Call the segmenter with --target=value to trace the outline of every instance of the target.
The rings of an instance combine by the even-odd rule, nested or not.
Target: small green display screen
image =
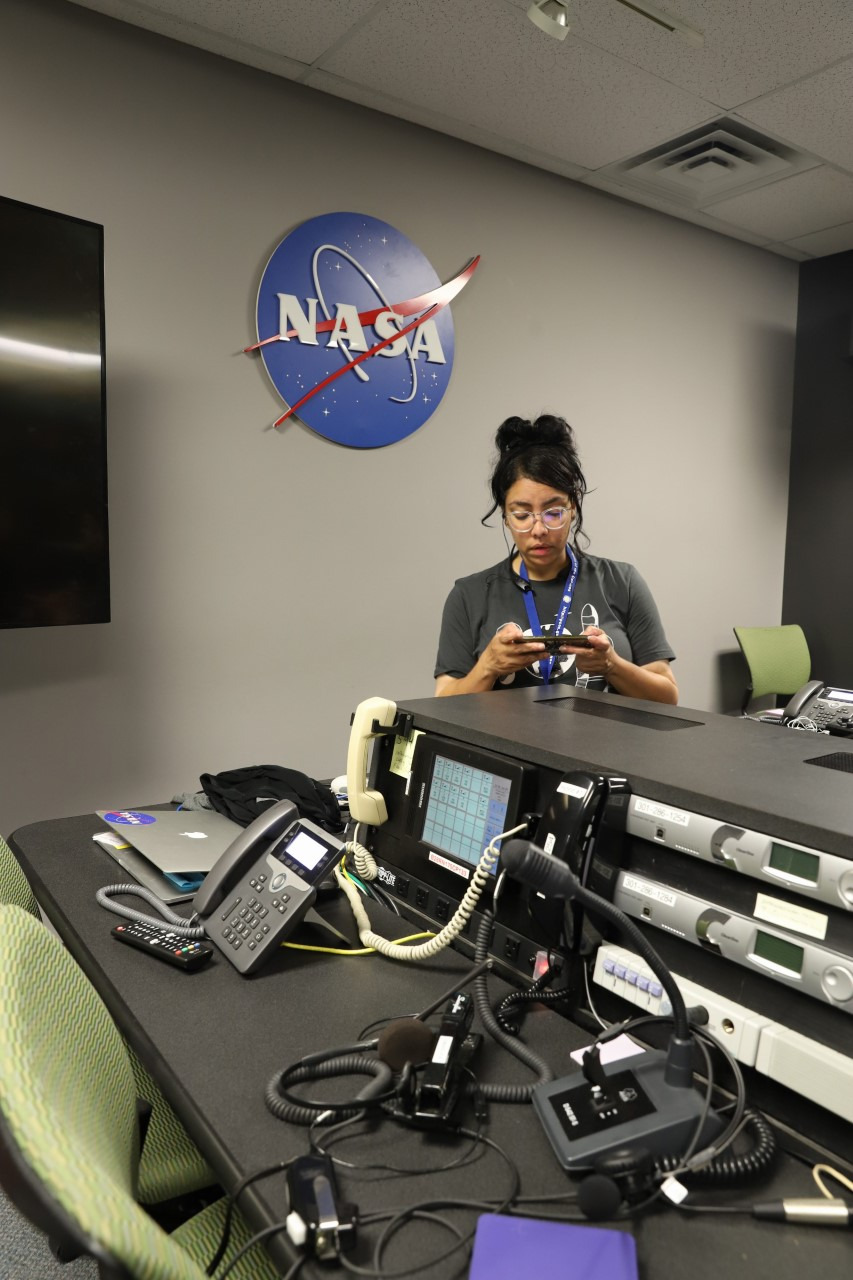
[[[782,844],[771,842],[771,850],[769,860],[769,867],[787,875],[806,881],[812,884],[817,884],[819,877],[819,857],[814,854]]]
[[[753,953],[755,957],[772,963],[797,975],[801,975],[804,956],[804,949],[782,938],[758,930],[756,936]]]

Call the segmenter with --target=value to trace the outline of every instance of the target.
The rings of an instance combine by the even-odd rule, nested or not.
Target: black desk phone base
[[[283,799],[254,821],[222,855],[205,879],[193,905],[210,942],[244,975],[252,974],[276,953],[282,941],[305,919],[317,896],[316,887],[341,860],[345,843],[299,814],[292,802]]]

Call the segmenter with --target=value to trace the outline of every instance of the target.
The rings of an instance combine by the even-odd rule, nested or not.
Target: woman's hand
[[[545,654],[545,645],[535,637],[526,637],[518,624],[511,622],[501,626],[477,660],[473,668],[466,676],[459,678],[443,675],[436,679],[435,696],[490,691],[500,679],[529,665]]]
[[[678,688],[669,663],[665,661],[657,661],[640,666],[618,655],[608,634],[598,627],[587,627],[583,633],[589,637],[590,647],[581,649],[568,647],[560,651],[576,654],[576,671],[592,677],[603,677],[612,690],[627,696],[674,705],[678,702]]]
[[[520,625],[512,622],[502,625],[478,659],[477,667],[482,666],[484,671],[493,676],[493,682],[530,665],[544,654],[545,647],[541,640],[532,636],[525,636]]]
[[[576,655],[575,670],[590,677],[607,677],[613,669],[615,653],[612,641],[607,633],[597,627],[587,627],[583,632],[589,639],[589,647],[580,648],[569,646],[561,647],[561,652]]]

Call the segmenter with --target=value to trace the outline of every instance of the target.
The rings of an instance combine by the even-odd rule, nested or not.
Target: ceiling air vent
[[[784,144],[760,135],[738,121],[721,118],[631,159],[620,161],[596,172],[620,184],[697,209],[815,166],[817,160]]]

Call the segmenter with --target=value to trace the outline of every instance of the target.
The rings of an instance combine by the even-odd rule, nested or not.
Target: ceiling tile
[[[784,180],[732,198],[718,202],[705,211],[736,225],[765,234],[770,241],[789,241],[798,236],[847,222],[853,214],[853,177],[825,166],[819,166]]]
[[[828,256],[836,253],[853,250],[853,221],[821,231],[794,238],[790,242],[791,247],[802,251],[809,256],[819,257]]]
[[[76,0],[74,2],[135,24],[209,49],[211,45],[200,38],[205,31],[239,42],[243,46],[309,64],[378,5],[376,0],[324,0],[306,5],[304,0],[210,0],[158,0],[141,4],[136,0]],[[238,58],[235,50],[230,56]]]
[[[608,175],[593,174],[583,180],[583,184],[640,205],[672,216],[699,226],[746,242],[761,247],[766,247],[769,237],[725,222],[704,212],[686,207],[681,202],[668,200],[662,196],[632,189],[628,190]]]
[[[821,158],[853,172],[853,58],[739,109],[740,116],[795,141]],[[848,7],[853,23],[853,5]]]
[[[566,42],[586,41],[699,97],[727,109],[818,71],[842,58],[853,55],[853,8],[848,0],[700,0],[654,0],[655,7],[673,14],[705,35],[704,47],[698,48],[613,0],[569,0],[571,30]],[[530,0],[512,0],[523,12]]]
[[[429,0],[396,0],[320,63],[323,69],[354,83],[380,87],[385,94],[448,116],[590,169],[650,147],[678,131],[716,115],[713,107],[593,46],[549,39],[520,13],[518,22],[512,9],[489,0]]]

